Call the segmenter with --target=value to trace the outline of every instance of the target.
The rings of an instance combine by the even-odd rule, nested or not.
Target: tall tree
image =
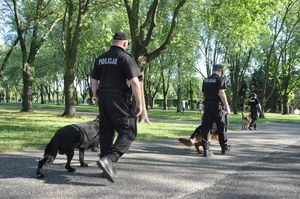
[[[294,8],[289,15],[284,25],[283,33],[280,37],[278,50],[282,58],[280,65],[278,79],[282,104],[282,114],[289,114],[288,103],[290,97],[294,89],[299,86],[300,80],[300,75],[298,71],[297,65],[300,60],[300,50],[299,46],[300,40],[299,36],[300,24],[300,5],[298,1],[293,8]]]
[[[32,86],[34,74],[34,61],[39,50],[50,33],[54,27],[61,18],[60,15],[55,13],[55,9],[54,4],[51,4],[51,0],[47,1],[41,0],[33,1],[24,1],[18,3],[17,0],[12,0],[15,26],[18,38],[22,53],[22,61],[23,83],[22,106],[21,111],[26,112],[32,111]],[[22,13],[20,13],[19,8],[23,8]],[[52,15],[52,20],[51,18],[47,15]],[[9,7],[10,5],[8,2],[7,4]]]
[[[19,38],[17,37],[7,52],[4,58],[0,68],[0,81],[4,76],[4,72],[5,68],[8,63],[9,58],[12,53],[14,49],[17,45],[19,41]]]
[[[169,29],[166,33],[165,39],[160,46],[152,50],[149,49],[151,42],[156,36],[155,31],[154,31],[157,25],[157,16],[159,9],[166,9],[169,5],[165,2],[161,2],[158,0],[153,0],[147,12],[145,17],[141,17],[140,12],[142,8],[140,0],[132,0],[131,3],[127,0],[123,0],[125,7],[127,12],[131,38],[132,44],[132,53],[138,64],[142,72],[144,69],[144,65],[160,55],[170,44],[174,35],[180,9],[181,9],[186,2],[186,0],[177,0],[175,5],[171,5],[172,9],[174,6],[173,13],[166,19],[170,20],[169,25]],[[145,100],[143,96],[143,111],[140,117],[140,121],[149,121],[147,112],[145,104]],[[144,87],[142,84],[142,95],[144,95]],[[142,4],[144,6],[146,4]]]
[[[262,98],[261,102],[262,108],[262,117],[264,117],[265,108],[268,101],[272,95],[275,88],[279,65],[282,54],[278,56],[276,53],[276,45],[281,34],[284,29],[284,25],[287,18],[293,7],[298,0],[286,0],[288,1],[283,1],[281,5],[281,9],[278,14],[276,12],[270,24],[270,30],[271,34],[268,38],[264,38],[261,42],[265,44],[263,52],[264,58],[262,65],[264,80],[262,87]],[[271,88],[269,87],[271,84]]]
[[[248,51],[244,52],[239,51],[234,53],[232,52],[229,54],[225,54],[228,65],[229,63],[228,70],[229,68],[229,73],[231,89],[232,96],[231,101],[232,109],[234,114],[237,114],[239,104],[238,101],[243,99],[239,99],[239,92],[241,88],[243,82],[245,78],[245,74],[250,65],[252,49],[248,49]]]
[[[273,11],[273,6],[276,5],[276,1],[262,1],[250,0],[246,2],[239,0],[235,0],[231,1],[225,1],[221,3],[213,3],[211,9],[215,11],[213,18],[213,24],[215,28],[215,35],[217,38],[218,44],[222,46],[223,54],[222,53],[223,60],[229,64],[227,68],[229,71],[231,90],[231,103],[233,112],[236,114],[238,109],[239,91],[241,87],[241,84],[245,77],[245,74],[250,65],[252,53],[252,48],[256,45],[258,36],[264,29],[266,23],[269,18],[269,13]]]
[[[75,77],[75,66],[78,50],[78,48],[82,34],[82,30],[89,4],[89,0],[78,0],[78,2],[71,0],[66,0],[65,14],[64,21],[64,36],[63,40],[64,44],[64,59],[65,63],[64,86],[65,108],[63,116],[75,116],[76,112],[75,105],[75,101],[76,101],[74,81]]]
[[[144,83],[145,97],[146,107],[148,111],[150,106],[152,110],[154,107],[154,103],[156,96],[161,89],[161,84],[162,78],[160,75],[159,64],[157,60],[157,59],[147,64],[144,70]]]

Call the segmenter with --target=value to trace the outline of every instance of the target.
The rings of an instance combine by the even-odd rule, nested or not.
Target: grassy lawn
[[[36,110],[44,109],[51,110],[61,110],[61,114],[64,110],[64,104],[56,105],[58,104],[45,104],[33,103],[33,109]],[[80,105],[76,106],[76,111],[81,112],[98,112],[98,108],[94,106],[88,105]],[[6,108],[5,107],[12,109],[21,109],[21,104],[19,103],[6,103],[0,102],[0,107]]]
[[[34,104],[35,111],[31,113],[20,113],[20,104],[6,104],[0,103],[0,151],[28,150],[33,149],[44,149],[46,145],[57,129],[66,125],[93,120],[95,117],[92,115],[83,115],[73,118],[65,118],[60,116],[64,109],[63,105],[45,105],[41,106],[45,111],[38,109],[38,105]],[[200,117],[196,111],[188,111],[184,114],[179,114],[174,110],[168,110],[164,111],[159,109],[155,109],[148,112],[150,118],[157,118],[179,120],[187,121],[188,122],[172,122],[168,123],[152,122],[152,124],[138,124],[138,135],[137,140],[149,140],[161,138],[185,136],[186,137],[190,135],[198,125],[189,121],[199,121]],[[273,122],[279,122],[300,123],[300,115],[285,115],[266,113],[266,119],[259,119],[258,123]],[[85,105],[77,107],[77,112],[98,112],[97,108],[92,106]],[[241,116],[232,114],[230,117],[230,124],[241,124]],[[46,110],[54,109],[57,111],[46,111]]]
[[[172,119],[177,120],[184,120],[199,121],[200,117],[198,111],[194,110],[189,110],[184,113],[185,114],[177,113],[175,109],[167,110],[158,109],[148,110],[148,114],[150,118]],[[265,115],[266,119],[259,119],[257,123],[273,122],[300,123],[300,115],[283,115],[276,113],[266,113]],[[38,104],[34,103],[32,108],[36,111],[43,110],[55,110],[59,114],[63,113],[64,109],[64,104],[59,105],[53,104]],[[98,108],[94,106],[88,105],[79,105],[75,107],[77,112],[91,112],[98,113]],[[0,109],[6,108],[20,110],[21,108],[21,104],[11,103],[6,103],[0,102]],[[236,115],[232,114],[230,116],[230,123],[237,124],[241,124],[241,114]]]
[[[0,109],[0,152],[7,151],[27,150],[36,149],[44,149],[46,145],[57,129],[66,125],[93,120],[94,116],[85,115],[74,118],[68,118],[60,117],[59,114],[52,112],[35,111],[31,113],[22,113],[17,110]],[[148,140],[160,138],[183,136],[189,136],[191,133],[197,126],[196,124],[182,124],[172,123],[168,124],[164,123],[152,123],[151,125],[147,124],[138,124],[138,135],[137,140]]]

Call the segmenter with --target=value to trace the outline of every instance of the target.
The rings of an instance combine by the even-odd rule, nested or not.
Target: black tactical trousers
[[[107,90],[103,91],[100,91],[98,95],[99,102],[100,122],[100,153],[100,158],[107,156],[114,162],[118,161],[118,160],[123,154],[127,152],[131,144],[135,140],[137,133],[136,123],[136,119],[132,113],[132,105],[130,101],[129,97],[126,92],[115,90]],[[115,130],[118,134],[116,139],[114,143],[115,134]]]
[[[215,122],[217,126],[219,138],[219,142],[221,146],[221,147],[225,147],[227,144],[227,131],[225,131],[225,128],[227,124],[227,119],[225,114],[224,113],[224,107],[219,104],[219,102],[215,101],[206,101],[204,105],[204,112],[202,118],[202,139],[203,147],[208,147],[208,138],[211,127],[212,129],[213,122]]]
[[[253,126],[256,130],[256,120],[258,119],[258,115],[257,110],[252,110],[250,111],[251,123],[249,125],[251,128]]]

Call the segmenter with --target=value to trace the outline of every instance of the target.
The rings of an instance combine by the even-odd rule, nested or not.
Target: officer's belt
[[[220,100],[216,99],[205,99],[204,103],[205,102],[210,102],[217,103],[221,103],[222,105],[222,102]]]
[[[127,93],[128,91],[129,90],[121,89],[107,88],[103,88],[102,90],[100,87],[99,92],[107,92],[122,93]]]

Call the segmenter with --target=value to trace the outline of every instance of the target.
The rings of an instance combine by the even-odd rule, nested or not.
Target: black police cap
[[[219,64],[214,64],[213,66],[213,70],[222,69],[223,69],[223,65]]]
[[[126,34],[122,32],[118,32],[114,34],[113,39],[114,40],[128,40],[128,38]]]

